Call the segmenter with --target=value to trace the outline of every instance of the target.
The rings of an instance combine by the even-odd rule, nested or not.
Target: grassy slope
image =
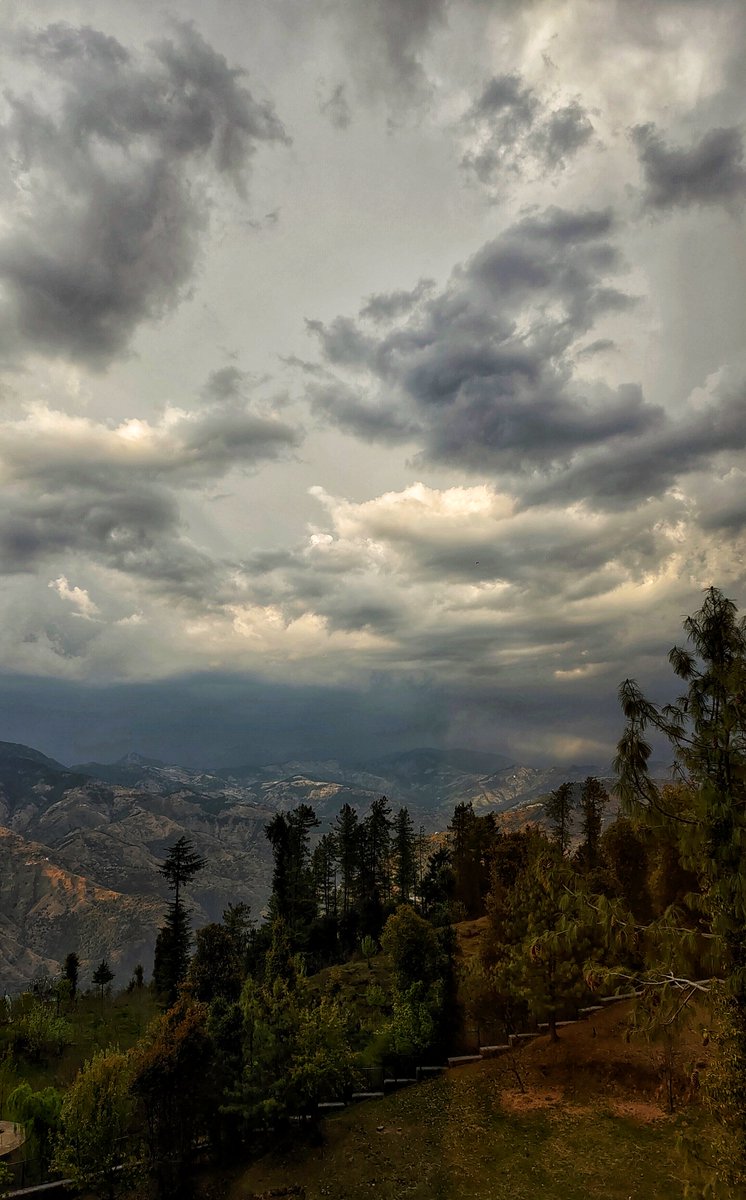
[[[626,1041],[628,1008],[622,1003],[599,1015],[598,1020],[566,1029],[556,1047],[543,1038],[517,1052],[512,1061],[503,1058],[453,1070],[433,1081],[347,1110],[326,1121],[323,1147],[267,1156],[251,1166],[231,1185],[230,1200],[239,1200],[296,1184],[304,1188],[307,1200],[323,1197],[339,1200],[374,1195],[385,1200],[493,1200],[631,1200],[680,1200],[682,1165],[676,1145],[678,1119],[666,1115],[660,1093],[658,1050],[638,1040]],[[680,1047],[680,1071],[684,1077],[702,1052],[700,1039],[690,1033]]]
[[[63,1008],[62,1015],[71,1027],[72,1043],[66,1047],[60,1057],[53,1056],[42,1062],[32,1063],[22,1060],[12,1062],[4,1058],[9,1028],[4,1025],[0,1030],[0,1117],[4,1116],[3,1108],[8,1095],[19,1082],[26,1081],[35,1089],[53,1086],[63,1090],[67,1088],[84,1062],[92,1057],[96,1050],[116,1046],[124,1050],[132,1046],[146,1029],[149,1022],[159,1010],[149,989],[105,999],[103,1007],[98,996],[91,994],[81,996],[74,1006]]]

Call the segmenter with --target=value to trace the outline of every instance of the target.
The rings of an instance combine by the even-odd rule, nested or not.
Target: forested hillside
[[[460,1051],[497,1056],[503,1065],[476,1086],[485,1103],[491,1084],[508,1071],[522,1096],[537,1091],[513,1050],[525,1035],[541,1033],[547,1096],[555,1095],[551,1071],[606,1061],[610,1097],[622,1072],[634,1072],[646,1100],[671,1115],[687,1104],[691,1115],[680,1127],[682,1154],[656,1193],[663,1197],[686,1180],[696,1196],[735,1196],[744,1181],[743,1101],[746,1084],[746,959],[742,846],[744,820],[746,632],[731,602],[711,588],[701,610],[685,622],[688,645],[671,651],[671,663],[686,692],[677,704],[658,709],[629,679],[619,689],[625,722],[616,766],[625,813],[608,820],[609,792],[595,776],[558,785],[545,803],[546,827],[502,828],[495,814],[458,803],[443,837],[434,844],[416,832],[408,810],[379,797],[362,817],[348,804],[319,838],[319,817],[307,803],[273,814],[264,827],[273,867],[267,919],[259,923],[244,902],[228,902],[220,919],[193,930],[190,899],[207,867],[206,857],[186,834],[168,846],[158,868],[169,899],[156,944],[151,996],[162,1012],[126,1052],[103,1043],[62,1093],[31,1088],[35,1064],[53,1064],[73,1039],[81,985],[78,955],[71,946],[62,977],[9,1008],[1,1032],[7,1050],[4,1105],[13,1119],[28,1123],[31,1171],[67,1174],[85,1187],[110,1197],[146,1175],[162,1200],[185,1194],[199,1157],[235,1170],[258,1153],[324,1136],[323,1115],[361,1093],[376,1093],[420,1077]],[[594,1038],[610,1028],[597,1002],[617,993],[631,998],[624,1012],[624,1036],[647,1048],[635,1065],[620,1047],[607,1057],[567,1032],[579,1013],[590,1013]],[[681,776],[661,787],[648,772],[650,729],[666,737],[677,756]],[[103,1024],[113,973],[104,957],[92,977]],[[421,1103],[435,1105],[438,1128],[452,1093],[435,1089]],[[135,1003],[147,984],[138,966],[127,990]]]

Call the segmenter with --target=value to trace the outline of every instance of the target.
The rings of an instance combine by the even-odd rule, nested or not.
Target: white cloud
[[[48,587],[56,591],[62,600],[70,604],[74,610],[74,615],[87,620],[92,620],[96,618],[100,611],[97,605],[90,597],[86,589],[70,585],[68,579],[62,574],[56,579],[49,582]]]

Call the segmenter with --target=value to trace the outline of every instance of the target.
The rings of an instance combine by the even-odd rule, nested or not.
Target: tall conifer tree
[[[176,998],[178,987],[187,974],[191,941],[191,928],[188,913],[182,897],[182,891],[206,864],[206,860],[196,852],[190,838],[183,836],[168,851],[166,858],[159,868],[159,872],[165,877],[174,895],[168,908],[164,925],[160,931],[156,942],[153,977],[156,989],[171,1005]]]
[[[627,722],[616,759],[622,801],[656,825],[665,824],[677,839],[684,865],[697,873],[703,893],[704,913],[721,954],[725,977],[724,993],[719,1012],[720,1072],[708,1097],[722,1134],[715,1155],[715,1177],[706,1181],[712,1195],[739,1195],[746,1186],[746,989],[746,861],[742,850],[746,842],[746,621],[738,619],[736,605],[715,587],[708,588],[701,608],[683,622],[690,648],[674,646],[668,660],[687,690],[677,701],[660,707],[646,699],[635,681],[627,679],[620,687],[620,699]],[[660,788],[648,770],[652,748],[646,736],[648,727],[665,736],[672,747],[684,786],[673,791]],[[681,989],[686,997],[698,994],[687,979],[664,979],[663,987]]]

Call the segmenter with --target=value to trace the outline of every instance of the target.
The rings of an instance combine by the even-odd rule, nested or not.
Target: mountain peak
[[[112,765],[119,766],[135,766],[144,767],[161,768],[167,765],[161,760],[148,757],[140,754],[134,751],[130,751],[119,759]]]
[[[54,770],[66,772],[70,770],[61,763],[26,745],[12,742],[0,741],[0,763],[15,763],[21,761],[31,762]]]

